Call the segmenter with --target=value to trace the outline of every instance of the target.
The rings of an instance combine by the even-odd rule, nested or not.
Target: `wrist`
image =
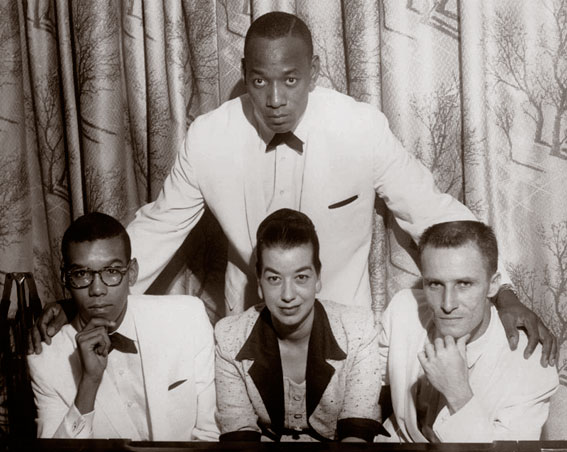
[[[510,284],[506,283],[501,285],[495,297],[494,298],[494,302],[498,308],[504,308],[502,307],[512,306],[519,302],[518,292],[514,286]]]
[[[453,415],[466,405],[470,401],[473,396],[473,393],[468,382],[465,387],[461,390],[449,395],[445,395],[450,414]]]

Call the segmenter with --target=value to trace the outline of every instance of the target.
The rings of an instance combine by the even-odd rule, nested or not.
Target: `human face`
[[[489,275],[486,264],[478,247],[473,243],[469,243],[457,248],[437,248],[426,246],[422,253],[421,260],[423,283],[423,288],[426,300],[434,315],[434,320],[438,336],[451,336],[456,339],[471,333],[469,342],[475,340],[485,332],[490,320],[490,302],[489,298],[495,295],[499,286],[499,273]]]
[[[263,121],[269,129],[276,133],[281,133],[292,131],[297,125],[307,106],[309,92],[314,89],[319,70],[319,61],[317,56],[311,56],[307,46],[299,37],[287,36],[282,38],[270,39],[260,37],[252,38],[245,58],[242,62],[243,79],[256,113]]]
[[[311,331],[315,298],[321,287],[320,279],[315,269],[313,261],[313,249],[312,244],[305,244],[291,248],[274,247],[262,249],[262,268],[258,283],[259,295],[264,301],[271,314],[272,320],[278,334],[285,336],[303,331],[307,334]]]
[[[118,286],[109,287],[103,283],[99,274],[95,274],[91,285],[81,289],[75,289],[67,285],[73,299],[77,305],[81,323],[84,327],[93,317],[102,318],[116,322],[117,327],[121,322],[126,311],[127,301],[130,286],[136,281],[138,268],[134,258],[131,263],[127,272]],[[99,270],[105,267],[127,267],[128,263],[123,240],[119,237],[70,244],[68,252],[68,260],[65,269],[70,270],[82,268],[89,268],[95,270]]]

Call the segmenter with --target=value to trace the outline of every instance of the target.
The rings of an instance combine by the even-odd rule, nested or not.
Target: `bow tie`
[[[291,131],[284,133],[278,133],[274,135],[274,136],[267,146],[266,153],[274,149],[279,145],[283,143],[287,144],[290,148],[301,154],[303,153],[303,142],[292,132]]]
[[[124,336],[119,333],[114,333],[109,336],[111,343],[109,352],[116,350],[125,353],[131,353],[136,354],[138,353],[137,349],[133,340],[128,338]]]

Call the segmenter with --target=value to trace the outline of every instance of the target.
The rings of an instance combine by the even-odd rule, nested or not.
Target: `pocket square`
[[[188,379],[183,379],[175,382],[170,385],[169,384],[168,391],[170,391],[175,388],[184,383]]]
[[[328,206],[329,209],[334,209],[342,207],[354,201],[358,198],[358,195],[354,195],[354,196],[348,198],[342,201],[340,201],[336,203],[334,203]]]

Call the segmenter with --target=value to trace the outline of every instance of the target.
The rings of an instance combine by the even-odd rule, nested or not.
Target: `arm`
[[[29,357],[30,371],[38,414],[38,436],[44,438],[93,438],[94,406],[97,392],[107,363],[107,359],[110,343],[106,329],[111,323],[104,319],[92,319],[76,337],[77,347],[81,366],[78,387],[73,403],[69,403],[63,399],[59,392],[49,382],[52,371],[50,357]],[[67,360],[59,365],[70,365]]]
[[[422,232],[431,225],[442,222],[462,220],[478,220],[469,209],[451,196],[439,191],[430,171],[406,151],[390,130],[386,118],[376,111],[374,131],[379,138],[373,151],[373,163],[374,185],[377,195],[381,197],[394,215],[398,223],[417,243]],[[556,363],[558,350],[554,337],[537,316],[530,310],[521,304],[515,294],[507,291],[500,294],[496,305],[505,327],[511,348],[515,350],[518,340],[518,327],[525,327],[529,340],[525,353],[526,358],[530,356],[539,341],[543,346],[542,365],[552,364]],[[498,267],[504,283],[511,282],[500,259]]]
[[[497,440],[538,440],[548,414],[550,398],[557,386],[558,381],[555,369],[530,366],[521,366],[503,374],[502,391],[508,393],[494,409],[489,406],[492,401],[483,400],[473,392],[469,383],[468,369],[466,364],[464,338],[459,339],[456,344],[450,336],[443,339],[436,339],[434,345],[426,344],[425,350],[417,356],[431,384],[445,396],[447,407],[443,408],[434,422],[433,429],[440,442],[491,442]],[[512,363],[506,362],[507,367]]]
[[[196,371],[196,377],[197,411],[195,424],[192,434],[192,440],[199,441],[218,441],[219,431],[215,418],[216,404],[215,381],[215,370],[214,366],[215,352],[214,340],[212,327],[203,307],[196,322],[200,328],[195,334],[197,351],[194,357],[194,363]]]
[[[215,330],[217,342],[215,361],[215,377],[218,413],[217,418],[221,433],[220,441],[232,441],[236,440],[253,441],[260,441],[261,431],[258,425],[258,417],[248,395],[247,389],[243,378],[239,372],[234,358],[222,347],[225,341],[223,334],[219,334],[220,323]]]
[[[383,429],[378,421],[378,400],[380,389],[380,361],[378,343],[378,336],[372,316],[362,314],[359,318],[360,320],[358,332],[352,335],[353,338],[360,333],[358,347],[349,348],[349,354],[354,354],[352,364],[348,372],[342,410],[338,417],[337,424],[337,436],[342,441],[352,441],[356,439],[370,442]]]
[[[198,185],[197,171],[195,167],[195,155],[197,151],[191,148],[198,125],[194,122],[190,127],[183,145],[176,158],[173,168],[165,181],[157,200],[140,208],[136,214],[135,219],[128,225],[127,230],[132,242],[132,250],[139,263],[138,281],[131,289],[133,293],[143,293],[163,269],[202,216],[204,209],[204,200]]]

